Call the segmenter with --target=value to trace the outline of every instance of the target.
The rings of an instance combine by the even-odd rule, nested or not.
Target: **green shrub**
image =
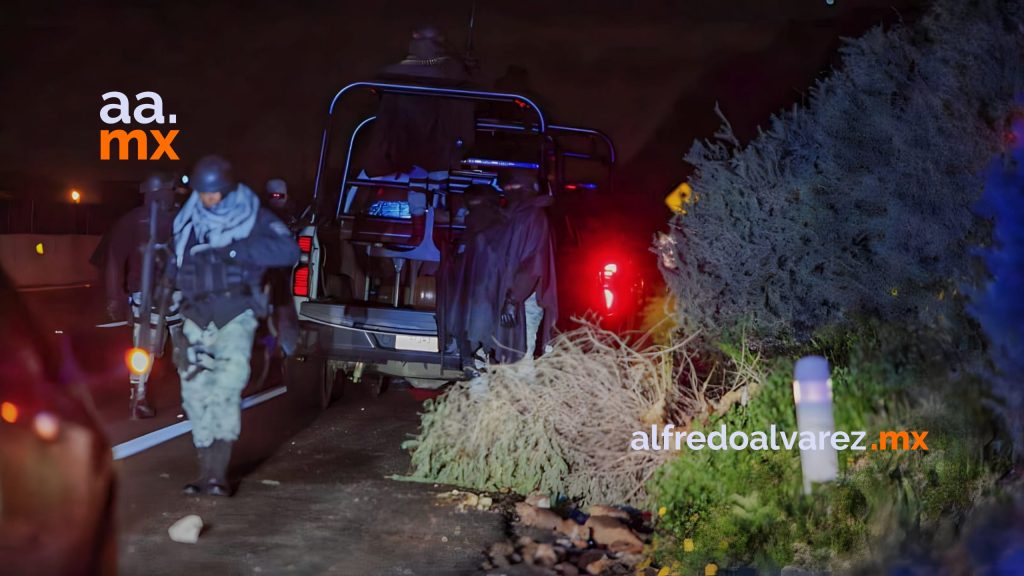
[[[834,412],[837,430],[867,430],[869,439],[880,430],[929,430],[928,452],[839,452],[840,479],[815,488],[813,495],[803,496],[799,451],[685,451],[659,471],[652,490],[665,513],[659,525],[662,561],[677,561],[688,570],[696,570],[710,562],[776,568],[793,563],[814,569],[840,569],[898,554],[911,539],[936,545],[951,534],[978,494],[988,486],[994,464],[984,459],[985,447],[995,433],[986,426],[990,416],[982,406],[979,382],[953,382],[947,377],[922,384],[925,371],[909,367],[897,370],[878,352],[894,346],[862,334],[857,337],[819,339],[841,363],[833,369]],[[780,430],[796,430],[791,382],[793,358],[780,358],[757,367],[763,374],[763,384],[745,406],[738,406],[698,428],[709,432],[725,424],[729,430],[767,430],[774,423]],[[686,553],[682,540],[691,539],[695,550]],[[871,546],[871,559],[861,554]]]

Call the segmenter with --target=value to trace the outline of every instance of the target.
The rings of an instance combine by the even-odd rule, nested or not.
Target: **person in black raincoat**
[[[475,109],[471,101],[448,98],[419,96],[384,92],[373,124],[369,142],[361,158],[362,177],[399,180],[408,179],[410,189],[407,197],[414,239],[422,239],[430,193],[441,188],[452,165],[457,165],[465,152],[475,142]],[[431,26],[423,26],[413,31],[407,58],[382,70],[377,76],[380,82],[454,88],[463,87],[469,80],[469,73],[463,62],[447,54],[443,33]]]
[[[464,195],[468,214],[466,218],[466,229],[462,239],[460,253],[456,255],[451,269],[452,279],[449,284],[446,324],[448,332],[457,341],[465,368],[474,370],[473,356],[478,350],[482,350],[484,357],[490,357],[495,351],[494,336],[498,318],[499,263],[504,255],[500,242],[504,234],[505,214],[500,205],[500,195],[493,186],[476,184],[468,187]]]
[[[397,173],[410,174],[416,166],[427,172],[447,171],[460,152],[470,146],[475,134],[475,128],[472,103],[460,100],[383,93],[363,167],[369,177],[374,177]],[[446,54],[444,34],[432,26],[425,26],[413,31],[408,54],[405,59],[380,71],[377,78],[383,82],[457,88],[464,85],[469,79],[468,71],[461,61]]]
[[[543,352],[550,338],[557,315],[557,290],[553,239],[545,209],[553,203],[552,196],[541,194],[537,174],[527,171],[509,171],[499,175],[499,183],[508,200],[507,216],[498,243],[505,256],[499,260],[503,268],[498,281],[499,321],[495,332],[497,360],[502,363],[515,362],[525,357],[532,360],[538,349]]]

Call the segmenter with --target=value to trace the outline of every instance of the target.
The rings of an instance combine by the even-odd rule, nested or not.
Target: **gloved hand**
[[[199,257],[213,261],[232,258],[231,254],[236,251],[233,246],[215,247],[210,244],[196,244],[189,249],[189,254],[193,256],[203,255]]]
[[[189,254],[193,256],[214,249],[212,245],[206,243],[202,244],[197,244],[192,246],[189,250]]]
[[[517,307],[515,302],[511,297],[507,297],[502,307],[500,315],[500,322],[503,327],[511,327],[517,325],[517,314],[516,316]]]

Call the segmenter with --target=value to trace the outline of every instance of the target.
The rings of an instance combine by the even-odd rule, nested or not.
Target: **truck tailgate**
[[[388,307],[380,307],[307,301],[301,304],[299,312],[299,320],[306,320],[329,325],[378,332],[432,336],[437,336],[438,332],[435,312]]]

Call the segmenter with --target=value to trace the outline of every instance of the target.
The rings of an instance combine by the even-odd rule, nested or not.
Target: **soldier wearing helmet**
[[[270,319],[268,324],[282,351],[289,356],[293,355],[299,339],[298,318],[291,291],[291,268],[276,268],[268,271],[266,280],[269,289],[270,309]],[[280,178],[274,178],[267,181],[265,188],[267,206],[292,230],[299,228],[299,220],[289,196],[286,181]]]
[[[290,228],[294,228],[297,223],[298,219],[294,209],[294,205],[290,198],[286,181],[281,178],[272,178],[266,182],[265,189],[265,198],[267,206]]]
[[[258,319],[266,315],[267,303],[262,284],[267,269],[292,266],[298,260],[299,250],[288,227],[268,209],[261,206],[259,197],[248,187],[235,179],[230,163],[220,156],[201,157],[189,178],[193,191],[172,223],[176,281],[180,292],[186,350],[179,367],[183,405],[192,425],[192,436],[199,462],[200,477],[184,487],[186,493],[228,496],[231,492],[227,474],[233,443],[239,437],[241,422],[241,393],[250,376],[250,359]]]
[[[166,245],[170,242],[173,213],[174,187],[177,180],[174,175],[160,172],[151,174],[141,182],[139,190],[143,197],[143,205],[132,210],[118,221],[107,236],[107,247],[104,271],[108,315],[113,319],[120,319],[124,315],[126,308],[130,306],[134,340],[138,342],[140,331],[147,322],[151,325],[157,325],[155,315],[163,313],[168,327],[173,332],[180,329],[181,319],[175,307],[167,311],[151,310],[148,314],[141,310],[141,283],[143,252],[150,239],[150,223],[151,205],[156,204],[156,238],[152,239],[155,243]],[[155,414],[146,397],[146,376],[135,376],[131,384],[130,409],[132,418],[149,418]],[[161,274],[169,259],[158,257],[155,262],[156,276]],[[156,336],[158,344],[155,349],[159,351],[163,349],[164,335],[162,331]]]

